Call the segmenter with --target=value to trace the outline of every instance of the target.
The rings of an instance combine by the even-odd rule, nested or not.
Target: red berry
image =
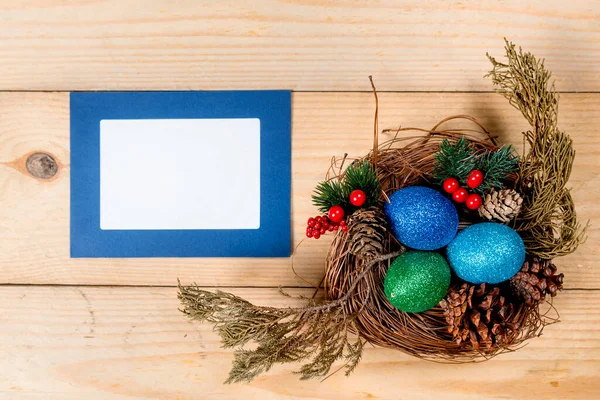
[[[346,222],[344,221],[342,221],[338,224],[343,227],[344,226],[346,226]]]
[[[343,220],[344,216],[344,211],[342,207],[338,205],[337,205],[330,207],[328,214],[328,218],[332,221],[338,223]]]
[[[307,229],[306,232],[306,236],[309,238],[313,237],[313,230],[311,229]]]
[[[331,232],[335,230],[335,229],[334,225],[328,225],[330,226],[326,229],[330,232]]]
[[[335,225],[334,228],[335,231],[339,230],[340,225]]]
[[[318,230],[320,229],[322,225],[320,221],[318,223],[317,221],[314,225],[314,229]]]
[[[463,188],[459,188],[451,194],[454,201],[458,203],[462,203],[466,201],[468,196],[468,193],[466,189]]]
[[[483,182],[484,177],[482,172],[478,170],[473,170],[468,174],[467,179],[467,186],[472,189],[479,187]]]
[[[320,231],[316,230],[313,232],[313,236],[315,239],[319,239],[320,237]]]
[[[352,191],[350,195],[350,200],[351,204],[357,207],[361,207],[366,201],[366,197],[365,193],[361,190],[357,189],[357,190]]]
[[[321,227],[319,231],[320,231],[320,234],[324,234],[326,233],[326,229],[325,227]]]
[[[313,227],[314,226],[316,222],[315,218],[311,218],[313,217],[309,218],[307,224],[309,227]]]
[[[447,178],[443,183],[443,187],[446,192],[449,193],[453,193],[460,187],[457,179],[450,177],[452,178]]]
[[[482,199],[480,195],[476,194],[470,194],[467,199],[466,201],[466,205],[468,209],[474,210],[478,209],[481,205],[482,203]]]
[[[343,226],[342,229],[344,232],[348,232],[348,227],[347,226]]]

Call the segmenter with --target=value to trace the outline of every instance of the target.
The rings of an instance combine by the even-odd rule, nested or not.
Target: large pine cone
[[[476,286],[468,283],[464,283],[460,286],[453,286],[445,298],[440,303],[448,324],[448,332],[452,334],[454,342],[460,344],[468,339],[472,347],[478,350],[491,350],[494,345],[508,344],[520,327],[518,323],[514,321],[515,316],[513,304],[506,301],[506,297],[502,296],[498,287],[486,287],[485,283]]]
[[[520,194],[516,191],[512,189],[503,189],[499,191],[493,190],[486,193],[483,199],[483,203],[478,210],[480,216],[489,220],[496,220],[505,223],[509,222],[517,216],[521,210],[523,200]]]
[[[557,270],[556,266],[549,260],[545,260],[535,257],[528,257],[524,263],[522,268],[510,281],[511,287],[515,295],[521,298],[527,305],[532,305],[538,302],[543,302],[548,293],[553,298],[563,287],[563,280],[564,274],[556,274]]]
[[[452,334],[453,338],[458,345],[469,337],[469,328],[464,326],[463,321],[468,306],[467,299],[469,292],[474,290],[474,286],[464,283],[460,286],[455,286],[451,287],[446,297],[439,303],[444,311],[444,315],[448,324],[448,332]]]
[[[350,253],[360,258],[367,259],[373,258],[382,254],[384,250],[384,242],[387,223],[384,214],[377,206],[364,209],[359,209],[349,218],[348,225],[348,233],[349,249]]]

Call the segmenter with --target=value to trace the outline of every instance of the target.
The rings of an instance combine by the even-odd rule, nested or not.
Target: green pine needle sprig
[[[377,204],[381,190],[381,186],[376,173],[375,167],[370,162],[363,160],[352,163],[347,169],[344,177],[345,179],[346,190],[351,193],[354,190],[362,190],[366,195],[366,203],[361,207],[369,207]]]
[[[338,205],[342,207],[348,216],[356,208],[350,203],[349,198],[352,191],[358,189],[363,191],[366,196],[366,201],[363,207],[369,207],[375,205],[379,200],[381,190],[381,186],[377,176],[375,168],[369,161],[363,160],[358,160],[351,164],[347,169],[342,180],[331,180],[320,182],[316,187],[312,196],[312,202],[322,213],[327,213],[332,206]]]
[[[435,164],[433,170],[433,174],[434,178],[438,184],[442,184],[446,178],[455,177],[463,187],[466,186],[467,177],[472,170],[480,170],[484,175],[484,179],[482,185],[472,190],[481,193],[493,188],[501,188],[504,180],[512,173],[518,170],[519,166],[519,159],[511,146],[503,146],[497,150],[492,152],[478,153],[463,136],[456,143],[452,143],[448,139],[444,139],[440,145],[439,150],[435,155]]]
[[[503,186],[503,180],[518,169],[519,165],[519,160],[511,146],[503,146],[495,152],[490,152],[482,154],[478,160],[478,169],[484,173],[484,179],[482,185],[476,189],[482,192],[494,188],[499,188]]]
[[[440,143],[439,150],[435,155],[436,162],[433,169],[434,179],[441,185],[446,178],[455,177],[461,184],[465,184],[468,173],[477,167],[477,158],[474,150],[468,141],[462,136],[457,142],[453,144],[447,138]]]
[[[322,181],[317,185],[312,196],[313,204],[322,212],[327,213],[332,206],[339,205],[346,210],[350,207],[349,198],[350,192],[344,183],[336,180]]]

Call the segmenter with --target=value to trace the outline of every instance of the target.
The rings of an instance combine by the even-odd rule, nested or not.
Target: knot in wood
[[[44,179],[48,179],[53,177],[57,173],[58,169],[58,165],[54,158],[48,154],[44,153],[34,153],[27,158],[26,163],[26,168],[29,173],[33,176],[37,178]]]

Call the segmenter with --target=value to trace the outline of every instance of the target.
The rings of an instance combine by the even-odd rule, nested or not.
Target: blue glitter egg
[[[480,223],[471,226],[460,232],[447,248],[447,256],[452,268],[459,277],[465,281],[477,284],[484,282],[494,284],[505,281],[515,275],[521,268],[524,262],[526,253],[523,241],[517,232],[508,226],[497,223]]]
[[[408,247],[419,250],[434,250],[444,247],[456,236],[459,221],[457,210],[450,200],[437,191],[426,187],[412,186],[395,191],[389,198],[390,202],[385,204],[384,209],[389,221],[392,232],[398,241]]]

